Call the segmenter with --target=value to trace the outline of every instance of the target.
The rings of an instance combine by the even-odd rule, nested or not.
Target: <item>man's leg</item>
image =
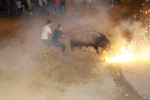
[[[59,42],[53,44],[58,47],[62,47],[62,53],[64,53],[65,49],[65,45],[63,43]]]
[[[18,7],[18,14],[20,17],[20,9]]]
[[[52,47],[48,47],[46,53],[47,54],[48,54],[51,48]]]
[[[46,52],[45,55],[47,58],[48,56],[48,54],[51,49],[51,47],[48,47]]]
[[[51,49],[52,43],[49,39],[48,39],[46,44],[47,48],[46,54],[48,54]]]
[[[67,12],[66,11],[65,5],[61,5],[61,11],[63,14]]]
[[[42,41],[46,44],[46,48],[47,50],[45,54],[46,58],[47,57],[49,52],[51,49],[52,44],[50,40],[49,39],[45,40],[42,39]]]

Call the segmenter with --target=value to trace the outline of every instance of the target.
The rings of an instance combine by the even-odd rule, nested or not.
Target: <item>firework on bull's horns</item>
[[[113,46],[113,52],[110,54],[104,54],[105,56],[105,60],[108,62],[115,63],[124,62],[141,61],[146,61],[150,60],[150,45],[149,47],[150,41],[149,42],[150,37],[149,33],[150,23],[149,25],[150,21],[148,17],[150,16],[150,11],[150,10],[146,11],[144,11],[140,10],[141,13],[147,15],[149,15],[149,16],[142,18],[138,18],[140,19],[144,20],[143,21],[144,26],[144,28],[142,27],[143,25],[141,24],[142,25],[138,24],[142,22],[134,22],[130,25],[131,24],[124,25],[124,27],[129,29],[129,30],[132,34],[133,36],[131,37],[133,37],[131,42],[127,44],[123,44],[125,43],[115,46]],[[120,41],[122,41],[121,38]],[[128,26],[130,27],[125,27]]]

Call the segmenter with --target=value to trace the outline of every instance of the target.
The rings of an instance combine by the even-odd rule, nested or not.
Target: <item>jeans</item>
[[[21,15],[21,8],[17,8],[19,16]]]
[[[66,13],[66,5],[61,5],[61,13]]]
[[[38,10],[38,6],[36,5],[32,5],[33,10],[32,8],[33,12],[37,12]]]
[[[65,49],[65,45],[63,43],[59,42],[54,42],[53,45],[57,47],[62,47],[62,53],[64,53]]]
[[[55,4],[54,5],[54,10],[55,14],[58,14],[60,11],[60,6],[59,6]]]

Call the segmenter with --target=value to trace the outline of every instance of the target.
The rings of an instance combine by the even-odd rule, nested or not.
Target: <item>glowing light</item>
[[[147,14],[147,11],[144,13]]]
[[[125,51],[125,49],[123,45],[120,50],[120,52],[124,53]]]
[[[147,17],[150,17],[150,9],[146,10],[148,11],[142,10],[140,10],[140,13],[147,15],[142,18],[135,14],[135,17],[139,17],[141,20],[141,22],[135,22],[135,23],[131,29],[129,28],[128,28],[129,30],[132,34],[131,41],[124,41],[124,39],[117,40],[117,41],[113,49],[105,54],[104,57],[106,61],[106,62],[113,63],[126,63],[143,62],[150,62],[150,45],[149,47],[150,41],[150,19]],[[126,23],[125,26],[126,28],[127,24],[129,23]],[[124,37],[127,38],[128,40],[128,37]],[[131,24],[127,25],[129,26]],[[143,3],[142,5],[144,5]],[[144,28],[143,26],[144,24]],[[129,38],[130,40],[130,37]]]
[[[132,60],[133,58],[131,54],[129,53],[125,53],[127,54],[118,55],[114,57],[110,58],[107,57],[105,58],[107,62],[128,62]]]
[[[121,63],[130,62],[139,61],[143,62],[148,61],[150,60],[150,49],[147,45],[145,46],[143,45],[142,47],[140,43],[138,47],[137,43],[136,46],[134,42],[132,45],[128,45],[128,46],[126,49],[123,45],[120,49],[118,49],[116,53],[113,53],[113,55],[105,55],[105,59],[107,62],[114,63]],[[145,40],[147,40],[146,38]]]
[[[123,45],[120,49],[120,53],[113,57],[105,57],[106,61],[109,62],[128,62],[134,59],[133,58],[133,57],[131,53],[130,52],[126,52],[124,47]]]

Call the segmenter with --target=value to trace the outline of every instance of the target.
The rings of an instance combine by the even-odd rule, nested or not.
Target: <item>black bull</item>
[[[81,50],[82,46],[87,46],[85,47],[92,46],[93,46],[99,55],[98,47],[101,47],[103,52],[103,50],[110,50],[111,48],[111,44],[109,40],[108,40],[104,34],[98,32],[92,31],[90,32],[81,32],[77,34],[74,35],[70,40],[70,46],[72,51],[73,49],[73,47],[79,47]]]

